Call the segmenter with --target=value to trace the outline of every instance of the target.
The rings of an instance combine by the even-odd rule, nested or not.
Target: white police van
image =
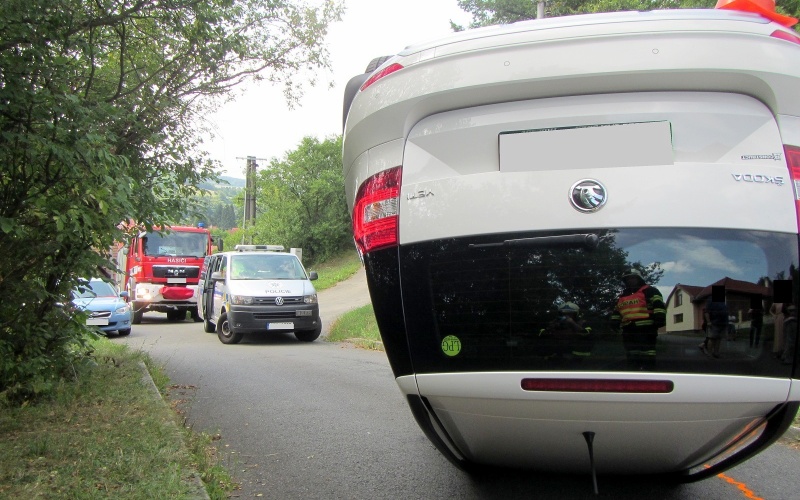
[[[284,252],[284,247],[276,245],[237,245],[234,251],[219,253],[207,257],[198,287],[199,297],[199,311],[206,332],[216,332],[221,343],[234,344],[241,341],[245,333],[293,332],[298,340],[308,342],[314,341],[319,337],[322,327],[315,289],[311,282],[318,277],[316,272],[307,273],[297,256],[291,253]]]
[[[797,304],[800,279],[798,245],[800,182],[800,35],[786,27],[797,21],[759,8],[760,14],[721,9],[610,13],[537,20],[471,30],[408,48],[350,82],[344,104],[343,172],[357,246],[364,259],[375,316],[397,382],[422,430],[446,457],[463,469],[494,465],[594,474],[669,474],[688,481],[710,477],[765,448],[789,427],[800,403],[797,358],[788,325],[782,337],[769,313],[760,326],[753,311],[768,311],[772,303]],[[622,301],[623,277],[632,269],[660,292],[659,311],[666,324],[653,323],[652,345],[634,350],[612,319]],[[703,310],[719,296],[751,339],[723,340],[713,358],[701,350]],[[548,326],[566,301],[580,309],[581,345],[570,345]],[[783,362],[771,354],[784,348]]]

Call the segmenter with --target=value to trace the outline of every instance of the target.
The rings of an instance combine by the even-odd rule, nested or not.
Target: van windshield
[[[305,271],[297,258],[292,255],[282,254],[243,254],[231,255],[231,279],[238,280],[293,280],[306,279]]]
[[[788,376],[792,369],[772,356],[775,343],[775,324],[785,319],[769,313],[773,303],[788,303],[798,296],[798,246],[797,235],[735,230],[657,228],[479,236],[401,246],[401,268],[407,329],[417,371],[526,370],[639,370]],[[708,331],[706,309],[714,310],[715,320],[723,330],[718,357],[709,357],[701,346]],[[643,286],[651,286],[640,310],[634,307],[620,308],[619,303],[635,304]],[[642,279],[627,290],[623,277],[633,271]],[[640,322],[644,336],[630,334]],[[567,317],[574,321],[561,323]]]

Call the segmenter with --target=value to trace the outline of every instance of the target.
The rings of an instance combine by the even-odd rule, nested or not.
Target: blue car
[[[116,331],[119,336],[128,336],[131,331],[131,306],[126,302],[127,292],[119,292],[112,284],[99,279],[91,279],[73,291],[73,304],[80,310],[87,312],[86,326],[95,326],[106,334]]]

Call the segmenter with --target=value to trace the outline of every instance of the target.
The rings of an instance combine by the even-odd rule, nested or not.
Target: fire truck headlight
[[[231,295],[231,303],[235,305],[253,305],[253,297],[251,296]]]

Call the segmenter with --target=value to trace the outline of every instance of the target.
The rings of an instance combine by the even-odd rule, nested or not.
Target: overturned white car
[[[345,97],[343,166],[356,243],[364,259],[375,313],[394,375],[422,429],[443,454],[465,470],[488,464],[565,472],[671,474],[685,481],[709,477],[760,451],[783,434],[797,412],[800,397],[791,308],[798,300],[798,182],[800,178],[800,37],[788,27],[794,21],[766,10],[762,15],[728,9],[610,13],[539,20],[465,31],[376,60],[377,69],[353,78]],[[702,328],[707,311],[724,310],[751,335],[730,341]],[[785,305],[787,326],[765,313],[761,327],[755,317],[774,303]],[[789,364],[771,356],[779,347],[789,355]]]

